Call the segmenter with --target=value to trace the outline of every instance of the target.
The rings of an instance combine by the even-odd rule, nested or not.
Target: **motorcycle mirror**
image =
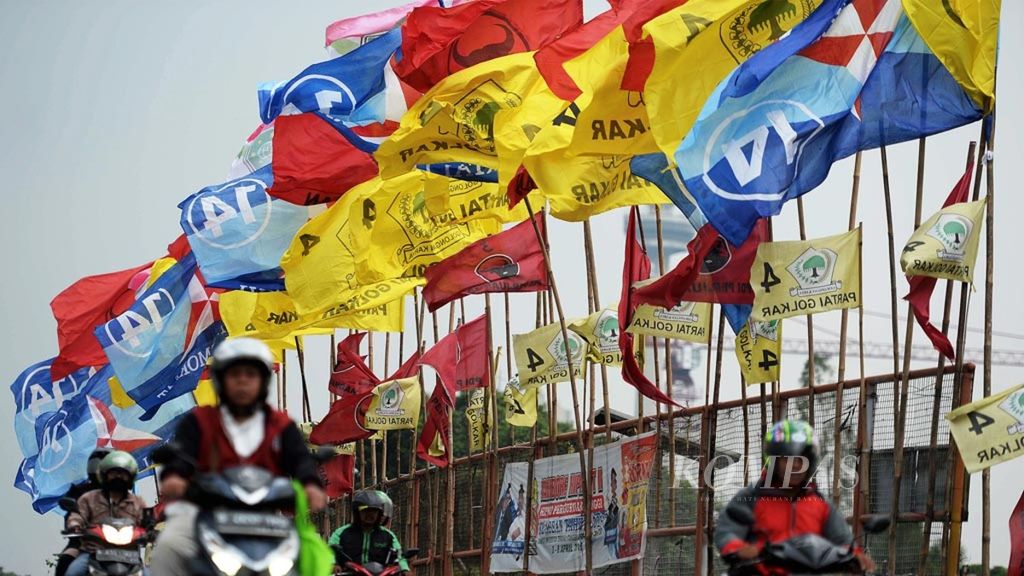
[[[877,514],[873,515],[870,515],[861,519],[861,524],[865,532],[872,534],[876,534],[884,531],[888,529],[891,523],[891,519],[888,515]]]
[[[419,554],[420,550],[417,548],[407,548],[403,553],[403,558],[407,559],[411,559],[415,557]]]
[[[63,510],[69,513],[77,512],[78,510],[77,500],[73,498],[69,497],[61,497],[58,502],[58,506]]]
[[[736,521],[749,527],[755,523],[755,518],[751,509],[742,505],[730,502],[730,504],[726,506],[724,513],[726,514]]]

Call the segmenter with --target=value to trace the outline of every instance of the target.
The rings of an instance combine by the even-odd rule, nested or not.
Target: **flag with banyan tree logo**
[[[781,362],[782,324],[781,319],[764,322],[748,321],[736,336],[735,341],[735,352],[742,376],[747,385],[757,384],[776,381],[780,379]]]
[[[587,341],[575,331],[567,330],[569,342],[567,347],[559,323],[553,323],[525,334],[513,335],[513,347],[515,360],[519,375],[519,381],[524,389],[546,384],[570,381],[569,371],[570,357],[574,378],[582,378],[582,366],[588,346]],[[569,354],[565,353],[568,347]]]
[[[854,308],[861,305],[860,275],[861,271],[860,228],[842,234],[804,241],[787,241],[763,243],[759,246],[751,270],[751,285],[755,294],[751,318],[756,321],[768,321],[847,308]]]
[[[958,408],[947,414],[946,418],[950,424],[950,429],[959,450],[968,473],[974,473],[1000,463],[1011,460],[1024,454],[1024,383]]]
[[[595,312],[584,319],[573,321],[567,326],[570,330],[580,335],[587,341],[588,351],[587,355],[590,360],[606,365],[617,366],[622,364],[622,352],[618,345],[619,327],[617,311],[609,308]]]
[[[922,224],[913,234],[903,250],[900,261],[903,271],[909,276],[925,276],[972,283],[986,199],[973,202],[957,203],[943,208]]]
[[[395,430],[416,429],[419,418],[421,402],[421,394],[418,375],[382,383],[374,388],[365,415],[366,428],[373,430]]]

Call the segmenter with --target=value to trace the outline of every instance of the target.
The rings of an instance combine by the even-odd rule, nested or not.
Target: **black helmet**
[[[259,369],[262,375],[262,389],[260,403],[264,402],[268,396],[270,382],[273,371],[274,359],[269,347],[258,339],[240,337],[228,339],[219,344],[214,351],[210,369],[211,380],[218,396],[223,402],[223,377],[226,371],[233,366],[244,363],[253,365]]]
[[[87,472],[88,478],[96,484],[100,484],[101,480],[98,475],[100,463],[105,457],[113,451],[113,449],[109,447],[97,447],[89,456],[87,462]]]
[[[801,457],[806,458],[808,465],[808,472],[807,481],[809,482],[817,468],[819,456],[813,428],[807,422],[800,420],[784,420],[775,423],[767,432],[764,439],[764,457],[766,466],[770,457]]]
[[[377,490],[359,490],[353,494],[352,503],[353,520],[357,519],[360,512],[365,509],[372,508],[380,510],[381,514],[380,525],[386,525],[393,513],[393,504],[391,499],[385,492]]]

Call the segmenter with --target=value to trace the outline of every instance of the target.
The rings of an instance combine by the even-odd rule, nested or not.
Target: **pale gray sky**
[[[110,0],[36,2],[0,0],[4,16],[0,21],[0,109],[8,109],[0,149],[0,171],[8,180],[5,210],[9,223],[0,229],[0,243],[7,248],[9,277],[0,300],[0,316],[9,326],[0,337],[3,353],[0,382],[10,383],[25,366],[56,353],[55,327],[47,305],[52,297],[79,277],[128,267],[161,255],[167,243],[180,233],[176,203],[202,186],[222,180],[241,141],[258,123],[255,87],[261,81],[283,79],[323,56],[323,28],[333,20],[401,2],[310,1],[299,4],[245,0],[163,3]],[[1024,118],[1015,105],[1024,99],[1024,78],[1014,58],[1024,51],[1024,5],[1005,1],[999,89],[1000,111],[996,161],[998,190],[995,330],[1023,333],[1024,303],[1016,294],[1024,275],[1015,267],[1024,233],[1015,216],[1024,210],[1013,173],[1024,149],[1019,130]],[[21,457],[11,430],[13,402],[0,402],[0,420],[8,431],[0,442],[0,503],[7,527],[0,542],[0,565],[22,574],[45,574],[44,559],[61,548],[59,517],[34,514],[25,495],[10,486]],[[862,171],[861,218],[864,222],[864,283],[867,309],[882,312],[889,310],[885,228],[878,151],[866,153]],[[974,126],[929,139],[925,201],[926,214],[940,203],[961,172],[967,141],[978,136]],[[806,198],[809,235],[833,234],[846,226],[852,162],[838,163],[826,184]],[[584,315],[586,306],[580,225],[553,225],[556,271],[569,315]],[[1024,458],[993,469],[993,563],[1005,564],[1008,554],[1007,517],[1019,495]],[[600,287],[605,305],[615,303],[620,278],[623,213],[615,212],[595,219]],[[906,144],[889,151],[898,249],[911,232],[917,144]],[[327,373],[327,338],[309,341],[308,377],[314,384],[315,414],[326,411],[326,393],[317,388]],[[964,531],[964,545],[973,560],[980,556],[980,478],[972,484],[970,521]],[[512,306],[530,313],[513,314],[513,332],[532,329],[532,296],[516,296]],[[774,222],[777,239],[797,238],[795,204]],[[994,368],[994,391],[1022,382],[1024,368]],[[889,322],[869,317],[866,323],[868,341],[889,341]],[[722,396],[738,397],[738,372],[727,355]],[[786,386],[794,386],[804,359],[786,356],[783,367]],[[978,288],[971,311],[970,326],[982,326],[983,285]],[[634,393],[620,385],[612,393],[616,406],[634,405]],[[837,330],[838,312],[815,317],[816,326]],[[996,337],[999,349],[1024,350],[1023,341]],[[866,365],[870,374],[892,370],[889,362],[875,360]],[[787,334],[803,334],[802,322],[786,321]],[[588,17],[603,9],[604,2],[587,0]],[[971,332],[968,346],[982,346],[980,334]],[[979,369],[976,398],[982,389]]]

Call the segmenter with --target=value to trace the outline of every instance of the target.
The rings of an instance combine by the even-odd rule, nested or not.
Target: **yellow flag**
[[[692,342],[707,343],[710,325],[711,303],[682,302],[669,310],[656,306],[646,305],[640,305],[634,314],[633,320],[627,330],[632,333],[650,336],[683,340]]]
[[[533,427],[537,421],[537,405],[538,387],[534,386],[526,388],[521,387],[518,378],[514,378],[507,383],[504,391],[505,411],[506,420],[510,425],[518,427]]]
[[[999,463],[1011,460],[1024,454],[1024,383],[989,397],[960,407],[948,413],[946,417],[950,424],[950,430],[954,438],[968,472],[973,473],[990,467]]]
[[[537,156],[528,156],[522,161],[541,192],[549,200],[552,217],[568,221],[581,221],[592,216],[623,206],[668,203],[668,199],[654,184],[632,173],[630,163],[632,156],[620,155],[598,156],[570,156],[564,150]]]
[[[528,215],[524,204],[520,204],[510,211],[507,194],[499,190],[498,184],[455,179],[432,173],[424,173],[424,198],[427,209],[432,218],[444,217],[450,214],[457,221],[466,221],[478,218],[491,218],[503,223],[523,221]]]
[[[765,242],[759,246],[751,270],[751,284],[755,294],[751,319],[765,321],[861,306],[860,287],[860,228],[843,234],[804,241]]]
[[[942,209],[927,220],[915,231],[903,250],[900,261],[903,271],[909,276],[926,276],[972,283],[986,199],[974,202],[958,203]]]
[[[996,52],[999,33],[1000,0],[902,0],[903,7],[909,19],[928,47],[972,99],[980,109],[990,111],[994,95]]]
[[[788,2],[766,2],[762,0],[691,0],[653,19],[644,26],[644,31],[651,36],[655,47],[655,62],[643,92],[649,116],[660,120],[651,126],[653,138],[666,157],[672,158],[678,145],[691,128],[705,103],[722,80],[752,55],[776,40],[803,20],[820,5],[821,0],[795,0]]]
[[[193,392],[193,396],[197,406],[218,406],[218,397],[212,384],[212,381],[208,379],[201,379]]]
[[[284,292],[264,292],[258,293],[238,290],[226,292],[220,295],[220,311],[229,335],[259,338],[269,343],[275,340],[291,340],[294,336],[314,334],[330,334],[332,329],[308,327],[312,322],[298,314],[290,297]]]
[[[149,275],[144,285],[144,287],[148,288],[164,273],[177,263],[176,259],[169,257],[165,257],[154,261],[150,269]]]
[[[317,323],[358,311],[378,310],[384,305],[401,298],[423,282],[421,278],[385,278],[374,282],[362,284],[356,280],[356,262],[350,231],[353,226],[362,226],[358,219],[349,226],[350,209],[359,195],[380,186],[379,178],[350,190],[329,209],[309,221],[299,230],[281,261],[281,266],[285,272],[286,290],[299,314],[317,318]]]
[[[735,353],[740,367],[741,373],[747,385],[776,381],[780,380],[781,358],[781,343],[782,323],[779,319],[766,322],[748,321],[737,335],[735,341]]]
[[[592,361],[607,365],[620,366],[622,362],[622,355],[618,344],[619,332],[617,312],[611,309],[605,309],[596,312],[584,319],[571,322],[568,326],[569,330],[581,336],[586,340],[588,347],[587,357]]]
[[[374,430],[395,430],[416,429],[419,419],[421,404],[421,396],[418,376],[384,382],[375,387],[365,415],[365,424],[367,429]]]
[[[495,138],[502,111],[523,106],[525,94],[540,80],[531,51],[493,59],[452,74],[437,84],[411,107],[402,118],[399,129],[379,146],[376,156],[382,178],[389,179],[413,171],[416,165],[440,162],[462,162],[494,168],[498,168]]]
[[[389,278],[410,277],[421,277],[426,266],[456,253],[473,242],[501,231],[501,222],[491,218],[479,218],[463,222],[456,221],[453,212],[433,217],[426,208],[424,194],[424,174],[418,170],[381,183],[377,188],[365,188],[349,191],[348,195],[355,193],[349,214],[351,245],[356,264],[356,278],[363,283],[378,282]]]
[[[490,406],[488,400],[487,389],[479,388],[471,391],[465,413],[470,433],[469,449],[471,453],[485,451],[490,443],[492,418],[489,418]]]
[[[588,346],[587,341],[573,330],[568,330],[569,343],[567,352],[559,323],[553,323],[525,334],[513,335],[513,349],[521,387],[526,388],[571,380],[568,368],[570,353],[574,378],[582,377],[582,366]]]

